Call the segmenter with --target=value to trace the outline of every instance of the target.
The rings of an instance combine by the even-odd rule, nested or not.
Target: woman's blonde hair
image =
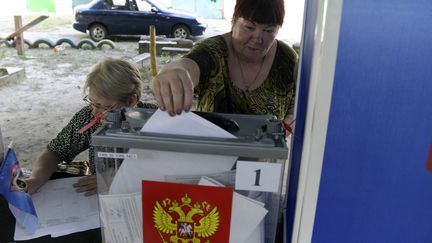
[[[141,96],[142,84],[141,74],[137,66],[130,61],[124,58],[112,58],[108,57],[101,60],[93,67],[86,77],[86,83],[85,81],[84,91],[88,92],[89,87],[98,96],[122,103],[127,103],[131,96],[136,95],[137,100],[138,102]]]

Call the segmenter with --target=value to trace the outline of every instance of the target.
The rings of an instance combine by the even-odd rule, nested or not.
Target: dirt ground
[[[123,43],[115,50],[88,50],[66,49],[64,55],[59,55],[48,49],[25,50],[25,56],[19,58],[13,48],[0,47],[0,66],[7,67],[19,67],[25,69],[26,78],[21,81],[16,81],[0,87],[0,123],[6,145],[12,140],[22,166],[28,167],[37,157],[39,153],[64,125],[68,122],[72,115],[84,105],[82,99],[85,76],[93,64],[103,57],[114,56],[123,56],[132,57],[137,54],[134,43]]]
[[[3,136],[4,143],[9,144],[12,140],[22,167],[28,169],[46,145],[84,104],[82,100],[85,76],[93,64],[105,57],[128,57],[132,58],[138,54],[138,38],[115,39],[116,49],[107,48],[90,50],[68,48],[61,54],[55,53],[51,48],[26,49],[23,56],[18,56],[15,49],[4,45],[0,45],[0,67],[16,67],[25,69],[25,79],[7,83],[0,83],[0,125]],[[66,37],[76,42],[83,38],[89,38],[84,34],[73,30],[70,25],[71,21],[58,22],[59,24],[48,23],[44,26],[36,27],[24,33],[24,38],[33,41],[40,38],[47,38],[53,41]],[[0,37],[4,37],[13,31],[13,18],[0,17]],[[153,98],[149,89],[149,77],[143,81],[146,92],[142,97],[143,101],[152,102]],[[86,158],[88,154],[82,154],[77,159]],[[160,59],[160,63],[166,61]]]

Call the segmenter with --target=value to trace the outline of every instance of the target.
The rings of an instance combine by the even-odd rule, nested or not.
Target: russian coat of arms
[[[211,238],[218,230],[220,222],[219,213],[217,207],[214,207],[205,201],[192,203],[192,199],[186,194],[181,198],[180,202],[166,198],[160,202],[156,200],[153,210],[153,218],[154,226],[158,232],[164,243],[172,242],[191,243],[211,243]],[[164,235],[169,235],[169,241],[165,239]]]

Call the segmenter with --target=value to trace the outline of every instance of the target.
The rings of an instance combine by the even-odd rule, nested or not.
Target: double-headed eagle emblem
[[[161,233],[170,235],[169,242],[195,243],[199,243],[203,240],[207,239],[206,243],[210,243],[209,238],[217,232],[220,223],[219,214],[217,207],[213,207],[205,201],[200,203],[198,202],[191,206],[192,199],[186,194],[181,199],[181,204],[168,198],[161,201],[161,203],[156,201],[153,211],[153,216],[154,226],[159,233],[164,243],[166,242]],[[200,222],[197,225],[196,221]]]

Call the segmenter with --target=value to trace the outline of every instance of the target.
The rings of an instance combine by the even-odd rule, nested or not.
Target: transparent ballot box
[[[189,112],[172,118],[159,110],[136,108],[111,111],[104,123],[92,136],[92,145],[94,149],[103,242],[143,242],[148,243],[161,242],[192,243],[201,242],[224,243],[261,242],[270,243],[282,241],[281,225],[283,221],[283,203],[285,198],[286,162],[288,151],[281,124],[274,116],[266,116],[195,112]]]

